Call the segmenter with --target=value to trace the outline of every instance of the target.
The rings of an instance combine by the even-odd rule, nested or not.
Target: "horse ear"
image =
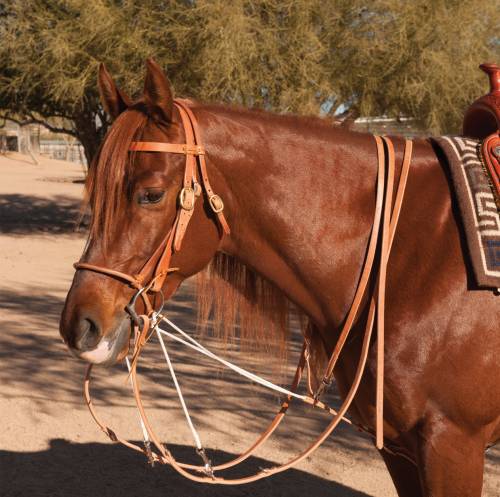
[[[146,64],[147,69],[144,90],[144,98],[147,109],[151,116],[158,121],[169,123],[172,121],[173,104],[173,97],[170,84],[165,74],[159,65],[152,59],[147,59]]]
[[[131,101],[127,94],[121,90],[118,89],[111,76],[102,62],[99,67],[98,82],[100,96],[101,102],[105,110],[111,117],[114,120],[125,110],[131,105]]]

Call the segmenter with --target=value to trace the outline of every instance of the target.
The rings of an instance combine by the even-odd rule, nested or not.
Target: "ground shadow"
[[[10,160],[14,162],[18,162],[25,163],[31,165],[37,165],[35,161],[27,156],[18,153],[17,152],[15,156],[10,156],[10,151],[2,151],[4,150],[0,151],[0,156],[2,159],[6,159]]]
[[[318,477],[297,469],[292,469],[268,479],[242,486],[203,485],[188,481],[166,466],[149,467],[144,456],[117,445],[93,443],[77,444],[62,439],[53,439],[49,449],[36,452],[24,452],[0,451],[0,473],[2,477],[2,495],[6,497],[35,495],[39,497],[87,497],[91,496],[108,497],[151,497],[164,496],[189,497],[193,496],[212,497],[223,495],[227,497],[259,496],[274,497],[303,497],[306,493],[317,497],[334,495],[338,497],[369,497],[369,495],[339,483]],[[258,458],[251,458],[246,466],[248,472],[258,471],[260,467],[271,467],[271,462]],[[172,451],[181,459],[187,459],[194,450],[184,446],[173,446]],[[234,458],[234,454],[219,452],[217,458],[227,460]]]
[[[0,289],[0,308],[6,311],[10,311],[36,318],[42,323],[47,324],[48,321],[57,323],[64,304],[64,299],[57,297],[50,293],[42,293],[39,287],[25,287],[22,291],[15,289]]]
[[[0,336],[0,361],[10,366],[0,370],[0,384],[4,385],[2,398],[17,398],[19,392],[30,391],[29,398],[38,404],[38,410],[51,414],[54,406],[60,401],[80,409],[83,405],[81,393],[84,363],[70,356],[59,336],[57,324],[64,300],[48,293],[41,293],[39,287],[24,291],[10,289],[0,290],[0,306],[5,312],[0,321],[4,331]],[[186,397],[197,426],[205,430],[212,430],[211,420],[205,416],[206,411],[224,409],[231,413],[239,413],[233,422],[251,437],[251,433],[258,433],[277,411],[279,397],[269,393],[241,377],[226,372],[211,361],[171,342],[167,343],[179,377],[183,383]],[[143,394],[149,408],[160,410],[174,419],[178,412],[178,402],[156,339],[154,337],[144,352],[144,358],[139,365],[140,378],[144,383]],[[92,392],[102,411],[118,406],[132,409],[133,401],[125,381],[125,367],[120,365],[110,369],[95,368]],[[323,430],[326,420],[324,413],[310,411],[310,407],[295,402],[290,413],[295,418],[277,432],[277,438],[285,449],[294,451],[296,439],[309,440]],[[167,307],[169,317],[190,332],[196,328],[192,285],[186,284]],[[219,341],[215,338],[207,336],[201,340],[208,347],[240,365],[276,381],[277,377],[267,371],[262,362],[245,353],[238,352],[238,346],[218,350]],[[337,431],[336,443],[353,453],[365,453],[370,450],[369,442],[349,427],[341,425]],[[300,343],[295,334],[290,344],[290,353],[296,357],[300,348]],[[328,395],[329,401],[334,408],[340,403],[337,395]],[[25,320],[8,320],[8,315],[17,316],[22,314]],[[287,386],[293,372],[290,370],[282,383]],[[291,425],[294,431],[294,437],[287,436]],[[294,361],[290,359],[289,367],[294,368]]]
[[[19,194],[2,194],[0,198],[0,233],[13,234],[29,234],[44,233],[59,234],[75,232],[80,211],[81,202],[70,196],[58,195],[50,198]]]

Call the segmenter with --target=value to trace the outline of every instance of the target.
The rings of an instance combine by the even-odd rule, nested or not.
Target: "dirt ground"
[[[85,241],[84,234],[73,231],[82,191],[82,170],[78,165],[45,159],[37,166],[27,157],[14,154],[0,157],[0,414],[0,497],[92,497],[177,496],[278,496],[397,497],[383,464],[368,438],[345,425],[308,460],[284,474],[248,486],[230,487],[204,486],[186,481],[166,467],[149,467],[142,456],[110,442],[96,427],[83,403],[81,393],[84,364],[69,356],[58,335],[58,318],[73,275],[72,263],[78,259]],[[242,451],[271,417],[277,405],[277,398],[215,367],[210,363],[176,346],[171,348],[177,371],[202,439],[215,462],[225,461]],[[152,344],[146,355],[149,360],[140,368],[146,402],[153,424],[178,457],[194,461],[192,442],[156,347]],[[96,370],[96,403],[105,418],[117,432],[134,440],[141,440],[140,430],[123,367]],[[310,412],[298,405],[278,432],[278,436],[245,465],[241,473],[268,466],[295,453],[317,434],[327,422],[326,414]],[[188,283],[169,305],[168,312],[172,320],[190,331],[194,329],[193,288]],[[483,495],[489,497],[500,496],[500,448],[494,448],[488,454]],[[230,350],[225,352],[230,359],[265,373],[266,363]],[[298,342],[293,341],[289,363],[291,368],[297,353]],[[217,343],[206,337],[205,343],[217,350]]]

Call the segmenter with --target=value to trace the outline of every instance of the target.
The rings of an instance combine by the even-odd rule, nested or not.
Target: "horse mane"
[[[225,344],[238,340],[242,347],[274,354],[278,364],[283,364],[287,354],[289,336],[291,327],[300,327],[310,338],[312,356],[318,356],[312,363],[320,366],[321,344],[317,342],[317,336],[305,315],[294,306],[280,289],[232,256],[218,252],[206,269],[196,276],[198,309],[197,322],[198,329],[222,339]],[[105,251],[118,215],[129,195],[128,187],[135,155],[129,152],[131,142],[140,138],[151,119],[139,103],[118,116],[107,133],[99,150],[89,168],[85,187],[84,208],[90,208],[89,237],[100,240]]]
[[[208,332],[222,340],[226,344],[237,340],[242,348],[271,354],[278,359],[276,365],[281,366],[286,358],[291,326],[299,327],[305,330],[309,324],[306,316],[295,307],[280,289],[234,257],[224,253],[217,253],[205,270],[196,275],[196,292],[198,306],[197,327],[202,332]]]
[[[133,140],[139,139],[150,118],[142,110],[133,108],[124,112],[117,117],[108,131],[97,154],[90,165],[86,180],[83,210],[90,206],[89,236],[94,239],[99,238],[104,249],[106,248],[118,214],[127,200],[129,180],[134,159],[134,154],[129,152],[130,145]]]

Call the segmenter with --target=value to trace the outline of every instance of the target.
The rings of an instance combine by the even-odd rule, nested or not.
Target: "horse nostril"
[[[90,333],[97,334],[99,333],[99,328],[95,322],[91,319],[89,318],[85,318],[85,320],[88,324],[89,330],[88,330]]]
[[[80,319],[77,325],[77,329],[75,334],[76,338],[75,344],[77,349],[82,351],[94,349],[98,344],[101,337],[100,328],[96,322],[89,317],[84,318]]]

